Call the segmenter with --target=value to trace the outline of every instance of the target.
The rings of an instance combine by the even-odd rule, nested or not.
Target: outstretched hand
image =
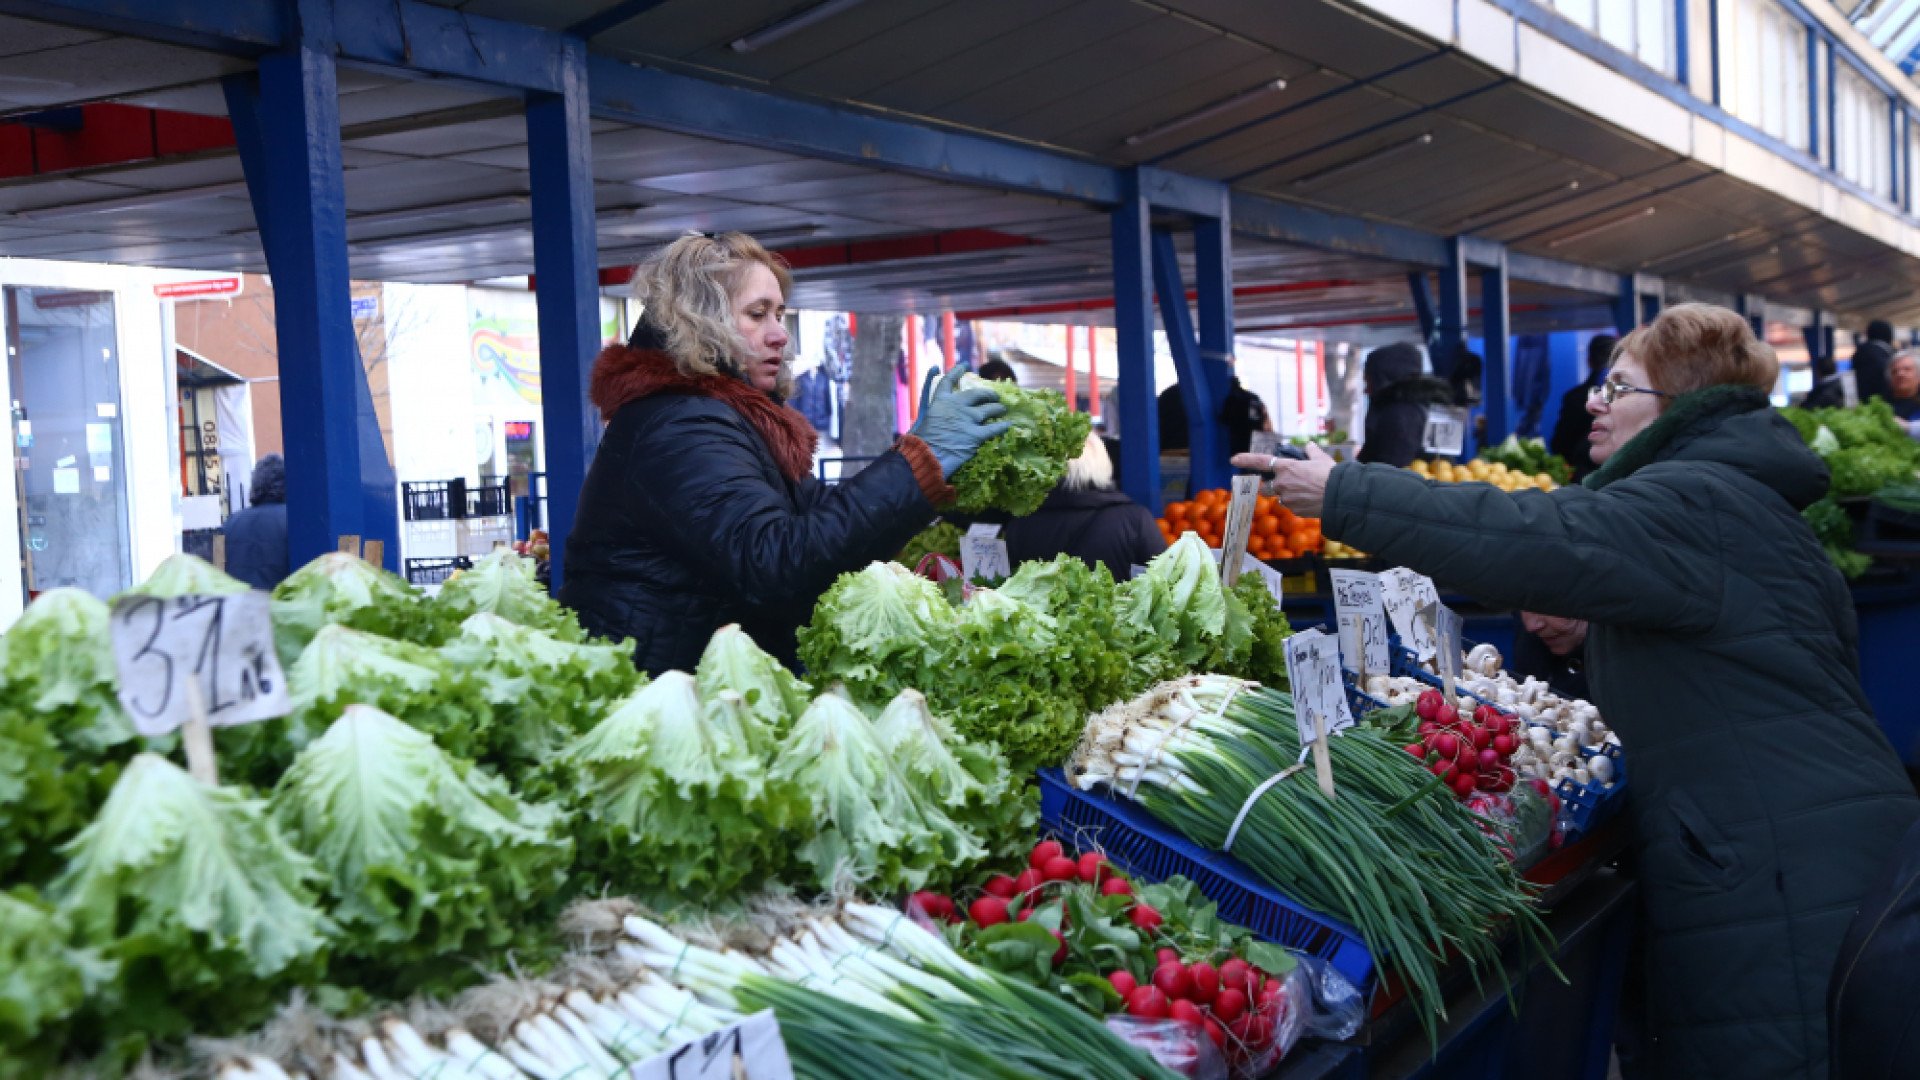
[[[992,423],[1008,411],[995,392],[984,387],[960,390],[959,381],[969,368],[962,362],[942,376],[937,369],[929,373],[924,385],[919,419],[911,432],[926,444],[940,464],[944,477],[948,478],[975,455],[982,444],[1008,430],[1007,422]]]
[[[1306,461],[1249,453],[1235,455],[1230,462],[1236,468],[1269,474],[1270,479],[1263,480],[1260,487],[1261,493],[1276,497],[1283,505],[1302,517],[1318,517],[1321,513],[1328,478],[1337,463],[1315,443],[1308,443],[1305,449]]]

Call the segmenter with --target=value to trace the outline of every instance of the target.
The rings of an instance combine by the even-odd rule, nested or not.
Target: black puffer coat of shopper
[[[1423,456],[1424,436],[1428,407],[1454,405],[1454,390],[1444,381],[1422,373],[1423,356],[1417,346],[1401,343],[1375,349],[1366,359],[1365,370],[1369,396],[1363,443],[1356,460],[1402,467]]]
[[[1844,931],[1920,806],[1860,687],[1851,594],[1798,512],[1828,490],[1828,471],[1756,389],[1717,387],[1682,397],[1580,487],[1508,494],[1485,485],[1437,485],[1400,470],[1345,464],[1333,469],[1324,501],[1325,534],[1495,605],[1591,621],[1586,657],[1594,699],[1624,747],[1644,906],[1650,1075],[1674,1078],[1820,1077],[1828,1071],[1827,990]]]
[[[1121,491],[1095,489],[1073,490],[1058,486],[1032,515],[1011,520],[1003,526],[1002,534],[1011,564],[1051,559],[1064,552],[1090,565],[1104,564],[1117,580],[1127,580],[1134,565],[1142,565],[1165,550],[1166,544],[1152,513]]]
[[[608,424],[584,484],[573,530],[568,537],[562,598],[592,634],[635,639],[635,664],[649,673],[693,669],[714,630],[737,622],[761,647],[791,666],[795,663],[795,632],[836,577],[897,553],[952,496],[934,456],[920,440],[910,435],[854,476],[831,488],[811,476],[816,433],[799,413],[731,375],[687,376],[660,350],[611,345],[595,360],[590,395]]]

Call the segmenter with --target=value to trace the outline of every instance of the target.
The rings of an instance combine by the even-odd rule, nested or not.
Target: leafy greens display
[[[996,508],[1022,517],[1035,511],[1065,474],[1067,464],[1081,453],[1092,425],[1090,416],[1073,411],[1059,391],[1024,389],[1011,382],[983,380],[970,375],[961,380],[965,389],[984,387],[994,392],[1007,409],[1004,421],[1012,425],[1007,432],[984,443],[976,455],[953,474],[951,480],[957,492],[956,509],[965,514]]]

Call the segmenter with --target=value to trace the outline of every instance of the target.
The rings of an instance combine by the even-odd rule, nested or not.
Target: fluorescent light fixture
[[[17,211],[11,216],[25,220],[63,217],[84,214],[122,212],[205,200],[246,191],[244,180],[224,183],[165,191],[147,192],[79,203],[72,203]]]
[[[1524,206],[1528,211],[1543,208],[1531,204],[1557,196],[1574,194],[1581,188],[1581,182],[1575,179],[1507,202],[1494,207],[1475,212],[1458,220],[1452,227],[1452,231],[1462,231],[1521,210]]]
[[[1297,178],[1291,181],[1293,187],[1304,187],[1426,146],[1433,142],[1435,136],[1429,131],[1409,139],[1372,150],[1340,163]]]
[[[1160,138],[1286,88],[1286,79],[1275,78],[1253,87],[1127,137],[1124,141],[1128,147]]]
[[[736,53],[750,53],[763,48],[860,4],[864,0],[823,0],[825,1],[787,18],[776,21],[733,41],[729,47]]]
[[[373,224],[383,222],[437,217],[469,212],[495,209],[524,208],[530,205],[530,197],[523,194],[509,194],[434,204],[405,207],[347,215],[348,225]]]
[[[1657,207],[1649,206],[1630,214],[1588,226],[1549,241],[1548,248],[1556,248],[1610,230],[1617,227],[1650,218],[1656,214]]]

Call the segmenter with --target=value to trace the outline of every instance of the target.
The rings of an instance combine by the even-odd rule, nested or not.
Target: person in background
[[[1357,455],[1357,461],[1404,467],[1423,455],[1423,438],[1429,406],[1452,406],[1455,392],[1447,383],[1424,373],[1421,348],[1409,343],[1398,343],[1375,349],[1366,358],[1363,371],[1369,402],[1365,421],[1364,442]]]
[[[1081,454],[1070,463],[1065,477],[1035,513],[1005,523],[1002,533],[1010,562],[1046,561],[1064,552],[1089,564],[1103,563],[1118,581],[1129,578],[1133,566],[1142,565],[1167,547],[1152,513],[1115,488],[1113,463],[1101,437],[1090,433]]]
[[[1887,321],[1877,319],[1869,322],[1865,340],[1858,345],[1850,362],[1855,375],[1859,401],[1864,402],[1875,396],[1891,399],[1889,384],[1889,370],[1893,356],[1893,328]]]
[[[1572,468],[1572,478],[1576,483],[1593,472],[1596,466],[1590,455],[1588,437],[1593,425],[1593,418],[1586,408],[1593,389],[1602,381],[1618,341],[1614,336],[1602,334],[1590,339],[1587,350],[1588,375],[1585,381],[1567,392],[1562,398],[1549,449],[1567,461]]]
[[[1176,382],[1160,392],[1157,398],[1158,422],[1160,447],[1162,451],[1186,451],[1190,449],[1190,437],[1184,404],[1179,384]]]
[[[1246,453],[1250,449],[1253,432],[1270,432],[1272,428],[1270,415],[1262,399],[1256,394],[1244,388],[1238,376],[1233,375],[1221,410],[1221,421],[1227,429],[1231,453]]]
[[[1802,409],[1836,408],[1845,406],[1845,393],[1844,386],[1833,356],[1813,356],[1810,366],[1815,379],[1814,385],[1797,404]]]
[[[1588,631],[1588,621],[1544,615],[1532,612],[1522,612],[1516,617],[1519,624],[1512,655],[1508,659],[1505,669],[1518,678],[1532,677],[1547,683],[1554,692],[1564,698],[1590,700],[1591,694],[1586,675],[1584,646]]]
[[[1915,430],[1911,422],[1920,421],[1920,355],[1913,351],[1905,351],[1896,356],[1888,368],[1888,403],[1899,418],[1910,423],[1910,431]]]
[[[978,368],[977,375],[983,379],[993,381],[1003,381],[1019,385],[1014,369],[1003,359],[995,358],[988,360]]]
[[[226,572],[256,589],[271,590],[289,574],[289,560],[285,465],[281,454],[268,454],[257,462],[251,474],[251,505],[228,518],[222,530],[226,537]]]

